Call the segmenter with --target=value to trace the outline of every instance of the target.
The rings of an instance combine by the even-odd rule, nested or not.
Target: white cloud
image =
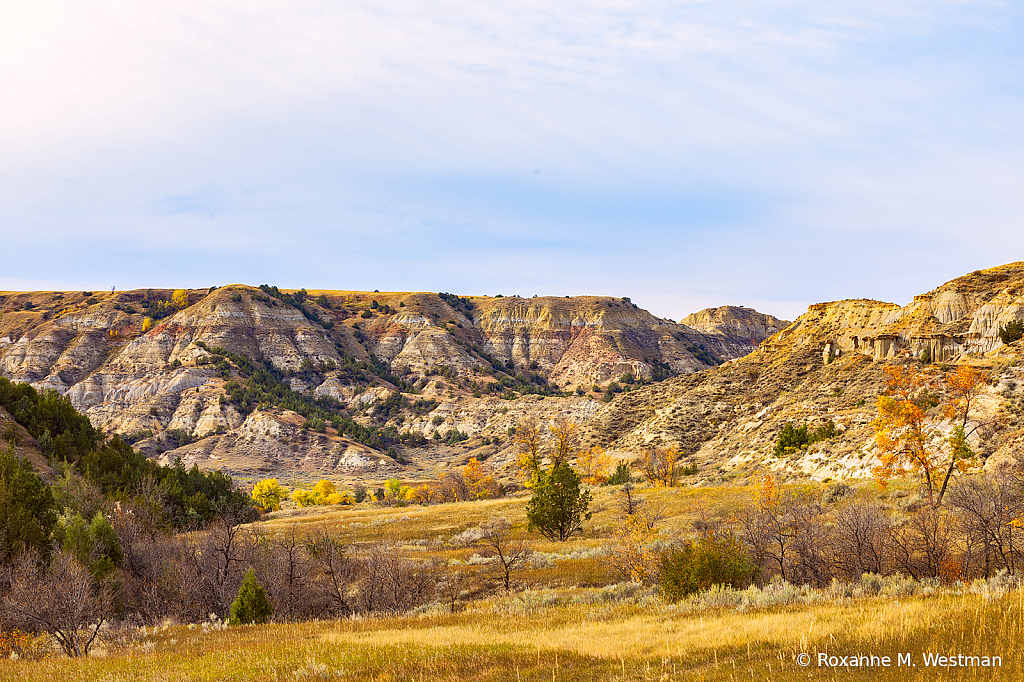
[[[113,2],[7,3],[0,29],[0,243],[19,255],[12,276],[31,279],[53,264],[39,241],[69,250],[60,262],[85,282],[89,268],[145,260],[137,275],[173,279],[185,253],[193,277],[220,280],[223,269],[263,280],[305,272],[338,277],[326,256],[356,252],[363,261],[346,263],[346,278],[393,268],[410,287],[455,279],[471,290],[594,287],[616,292],[649,291],[652,300],[727,303],[723,295],[800,307],[821,297],[859,296],[868,272],[882,288],[899,284],[877,242],[896,238],[925,280],[961,257],[965,226],[985,241],[969,257],[1007,261],[1021,247],[1022,179],[1020,11],[1008,3],[906,2],[474,2]],[[557,272],[568,257],[576,271]]]

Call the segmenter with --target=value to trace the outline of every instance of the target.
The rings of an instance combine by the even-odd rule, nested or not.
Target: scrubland
[[[534,559],[516,575],[514,590],[467,591],[450,601],[436,598],[403,615],[366,615],[335,620],[228,627],[215,618],[201,623],[172,623],[112,631],[89,658],[69,659],[57,654],[38,659],[0,662],[0,680],[517,680],[653,680],[1020,679],[1024,596],[1019,581],[1004,570],[984,579],[946,581],[870,575],[817,587],[792,585],[778,578],[745,589],[713,588],[671,605],[659,595],[657,587],[629,582],[611,566],[605,549],[620,517],[616,507],[616,487],[598,488],[584,535],[565,543],[529,540]],[[258,526],[266,537],[326,529],[349,546],[388,538],[416,561],[453,565],[468,573],[487,567],[479,547],[454,544],[451,539],[496,515],[524,525],[524,497],[429,506],[289,509],[272,515]],[[644,488],[645,504],[661,508],[663,537],[688,531],[699,518],[728,519],[749,504],[753,490],[734,488]],[[933,668],[921,656],[925,653],[1001,657],[1000,667]],[[840,658],[856,655],[890,657],[890,667],[819,667],[818,653]],[[865,485],[858,493],[865,497],[892,496]],[[797,664],[802,653],[810,654],[810,666]],[[898,665],[900,655],[909,655],[910,665]]]

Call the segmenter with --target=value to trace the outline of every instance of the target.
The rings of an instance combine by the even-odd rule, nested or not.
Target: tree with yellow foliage
[[[485,472],[482,464],[475,457],[470,459],[463,468],[463,478],[470,493],[471,499],[477,500],[493,497],[497,489],[497,484],[491,475]]]
[[[576,452],[578,439],[578,428],[576,424],[563,418],[559,417],[549,428],[552,433],[555,437],[556,443],[554,450],[549,456],[551,460],[552,467],[568,461]]]
[[[534,417],[525,421],[516,428],[513,441],[522,449],[517,463],[525,479],[524,486],[529,489],[535,488],[539,482],[541,469],[540,438],[540,427]]]
[[[887,374],[888,391],[876,401],[878,416],[872,425],[876,433],[877,454],[881,462],[875,469],[875,476],[881,483],[891,476],[908,473],[921,475],[929,498],[936,506],[941,504],[955,469],[966,470],[974,456],[967,438],[983,425],[972,414],[980,395],[988,381],[987,374],[969,365],[962,365],[939,382],[933,374],[914,367],[889,365],[882,370]],[[935,393],[945,388],[942,414],[954,425],[948,440],[948,458],[932,447],[927,429],[926,410],[939,402]]]
[[[437,495],[436,489],[432,486],[428,484],[423,484],[411,489],[411,501],[426,506],[436,499]]]
[[[650,482],[657,486],[673,487],[677,484],[681,470],[681,463],[679,459],[679,447],[675,445],[664,447],[652,446],[640,456],[638,462],[642,471]]]
[[[315,484],[311,490],[297,490],[293,492],[292,498],[299,507],[338,505],[349,505],[354,504],[354,498],[351,494],[338,492],[334,483],[326,479],[322,479]]]
[[[543,471],[545,457],[541,454],[541,436],[542,430],[535,418],[529,418],[516,428],[513,442],[521,447],[518,464],[525,480],[524,487],[531,489],[538,485]],[[578,427],[575,423],[559,417],[548,427],[555,440],[555,447],[548,451],[546,458],[551,469],[562,463],[566,463],[576,455],[578,439]]]
[[[589,450],[580,452],[577,456],[577,468],[580,472],[584,482],[593,485],[601,485],[608,481],[608,473],[611,466],[611,458],[601,446],[594,446]]]
[[[189,307],[190,303],[189,302],[188,292],[183,289],[175,289],[172,295],[171,303],[174,308],[179,311]]]
[[[150,330],[153,326],[153,319],[149,317],[145,317],[142,322],[141,330],[144,333]]]
[[[275,478],[261,480],[256,483],[251,494],[252,499],[265,511],[275,511],[280,509],[281,500],[286,497],[286,493]]]
[[[318,504],[326,504],[329,497],[337,493],[336,485],[331,481],[326,479],[322,479],[313,486],[313,492]]]
[[[399,479],[393,479],[395,478],[386,480],[384,487],[385,500],[391,502],[403,499],[402,498],[402,488],[404,487]]]
[[[621,523],[617,524],[613,533],[609,563],[625,577],[636,583],[647,583],[655,577],[658,555],[652,545],[658,534],[653,525],[642,512],[627,515]]]

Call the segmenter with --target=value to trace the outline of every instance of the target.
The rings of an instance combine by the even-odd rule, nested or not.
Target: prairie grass
[[[672,606],[640,593],[625,601],[581,603],[566,592],[523,593],[476,603],[464,613],[243,627],[209,631],[181,626],[162,629],[102,657],[79,660],[57,659],[0,662],[0,680],[34,681],[125,680],[559,680],[864,680],[1018,680],[1023,672],[1021,647],[1024,634],[1024,594],[1018,590],[991,590],[973,586],[960,593],[917,595],[901,600],[888,597],[842,598],[821,590],[820,600],[760,608],[708,607],[700,599]],[[893,667],[839,668],[799,667],[796,656],[807,652],[816,663],[818,651],[838,656],[862,654],[892,657]],[[925,667],[921,653],[1002,656],[1002,667],[937,670]],[[914,666],[895,666],[897,654],[910,654]]]

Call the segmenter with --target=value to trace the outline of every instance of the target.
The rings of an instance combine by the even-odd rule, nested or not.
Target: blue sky
[[[506,1],[286,2],[46,2],[11,0],[0,9],[0,289],[203,287],[238,282],[307,288],[451,291],[462,294],[617,295],[673,320],[707,306],[744,305],[792,319],[813,302],[866,296],[900,303],[966,272],[1024,258],[1024,9],[1006,2],[812,2],[760,0],[749,2],[522,2]]]

